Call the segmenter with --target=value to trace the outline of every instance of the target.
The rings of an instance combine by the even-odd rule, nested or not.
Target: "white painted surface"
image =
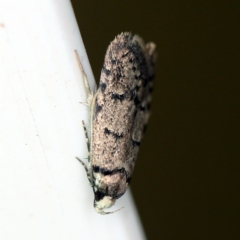
[[[125,206],[121,211],[111,215],[102,216],[95,212],[93,206],[93,193],[81,164],[76,160],[75,155],[82,159],[88,155],[81,120],[83,119],[88,127],[89,117],[87,107],[79,102],[86,102],[86,92],[73,50],[77,49],[92,89],[95,85],[94,79],[70,2],[66,0],[0,0],[0,7],[0,239],[6,240],[65,239],[115,239],[139,239],[145,239],[129,190],[111,210]]]

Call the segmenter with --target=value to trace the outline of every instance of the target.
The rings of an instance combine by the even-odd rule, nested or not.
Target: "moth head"
[[[116,200],[116,199],[110,196],[106,195],[103,194],[98,191],[97,191],[93,193],[95,194],[94,204],[94,209],[95,209],[97,213],[104,215],[113,213],[119,211],[121,208],[115,211],[111,212],[105,212],[104,210],[111,207],[115,204]]]
[[[108,214],[113,212],[104,212],[105,209],[109,208],[115,204],[116,199],[112,199],[112,197],[110,196],[103,196],[103,198],[102,199],[98,199],[98,201],[95,197],[94,202],[94,207],[96,211],[97,212],[104,215],[104,214]]]

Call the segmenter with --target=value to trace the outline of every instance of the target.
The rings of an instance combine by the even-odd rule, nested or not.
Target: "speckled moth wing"
[[[115,38],[111,43],[107,50],[103,67],[101,73],[99,87],[97,91],[94,105],[92,121],[91,160],[93,179],[96,187],[95,196],[95,200],[100,200],[105,196],[111,196],[112,199],[116,199],[124,194],[129,184],[141,142],[144,130],[148,120],[152,88],[152,82],[154,75],[154,69],[156,57],[155,48],[155,44],[151,43],[145,44],[141,38],[137,36],[133,36],[129,33],[122,33]]]

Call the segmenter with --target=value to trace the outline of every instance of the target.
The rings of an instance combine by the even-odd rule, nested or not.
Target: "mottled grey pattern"
[[[90,165],[88,169],[90,171],[91,181],[95,195],[94,205],[99,213],[104,214],[103,210],[113,205],[116,199],[123,195],[128,187],[136,160],[144,130],[148,121],[151,98],[152,86],[152,81],[154,77],[154,70],[156,58],[155,47],[154,43],[145,44],[141,38],[137,36],[133,36],[129,33],[122,33],[116,37],[107,50],[103,67],[101,73],[100,81],[98,90],[92,104],[92,110],[93,114],[92,118],[91,141],[91,148]],[[99,205],[99,201],[103,200],[107,196],[111,204]]]

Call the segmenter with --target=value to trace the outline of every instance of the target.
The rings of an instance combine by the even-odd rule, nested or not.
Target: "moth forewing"
[[[100,78],[99,86],[97,91],[94,95],[91,91],[85,73],[79,60],[80,68],[85,77],[84,79],[87,91],[90,96],[88,98],[91,114],[91,132],[88,162],[88,167],[80,160],[86,170],[88,178],[92,186],[94,194],[94,207],[97,212],[101,214],[108,214],[114,212],[105,212],[104,210],[114,205],[115,201],[125,193],[129,185],[144,131],[148,120],[152,88],[152,81],[154,77],[154,71],[156,58],[155,47],[154,43],[145,44],[141,38],[137,35],[133,36],[126,32],[118,35],[110,44],[107,50]],[[86,129],[84,125],[84,130],[87,138]]]

